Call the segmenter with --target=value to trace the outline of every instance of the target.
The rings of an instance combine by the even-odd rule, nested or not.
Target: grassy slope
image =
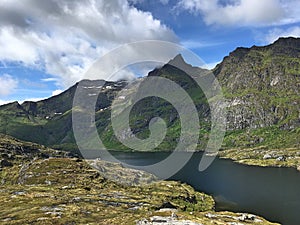
[[[214,212],[214,202],[211,196],[195,191],[188,185],[170,181],[157,181],[147,184],[130,186],[112,181],[104,177],[84,161],[74,158],[61,158],[58,151],[49,149],[29,142],[25,143],[7,136],[0,136],[0,161],[6,159],[13,163],[13,167],[4,167],[0,169],[0,224],[7,224],[125,224],[135,224],[139,220],[156,215],[163,216],[171,216],[171,211],[162,212],[156,211],[167,202],[177,209],[178,220],[189,220],[205,224],[211,223],[220,224],[231,222],[238,222],[241,214],[226,212]],[[104,164],[103,170],[115,171],[114,176],[119,176],[120,179],[127,174],[118,164]],[[39,156],[41,152],[57,158],[44,158]],[[260,220],[262,225],[272,224],[261,218],[255,217]],[[247,224],[255,224],[250,220],[246,220]],[[7,152],[15,153],[7,157]],[[142,173],[131,171],[133,175]],[[24,149],[28,150],[25,155]]]

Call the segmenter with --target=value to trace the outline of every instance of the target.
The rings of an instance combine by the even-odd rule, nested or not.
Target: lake
[[[285,225],[295,225],[300,224],[300,172],[294,169],[286,168],[265,168],[254,166],[241,165],[228,160],[216,158],[210,167],[206,170],[202,172],[198,172],[198,166],[203,153],[194,153],[190,161],[178,172],[169,179],[185,182],[189,184],[197,190],[210,194],[215,198],[217,210],[225,210],[237,212],[247,212],[262,216],[270,221],[279,222]],[[160,161],[168,156],[168,153],[136,153],[113,152],[112,154],[119,160],[133,166],[146,165],[150,165]],[[160,176],[158,172],[154,175]]]

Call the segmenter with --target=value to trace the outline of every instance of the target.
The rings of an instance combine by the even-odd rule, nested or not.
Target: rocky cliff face
[[[228,98],[228,129],[233,130],[250,128],[253,129],[275,125],[279,125],[281,129],[293,130],[300,125],[300,104],[300,100],[299,96],[300,92],[300,39],[290,38],[281,38],[273,44],[266,47],[238,48],[228,56],[224,58],[223,62],[214,69],[215,74],[223,87],[225,96]]]

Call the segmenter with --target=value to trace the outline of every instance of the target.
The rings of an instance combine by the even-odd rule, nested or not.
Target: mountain
[[[72,115],[73,99],[79,83],[76,83],[76,84],[60,94],[51,98],[36,102],[25,102],[22,104],[15,102],[0,106],[0,133],[7,134],[18,138],[22,140],[31,141],[49,146],[66,145],[72,144],[68,149],[76,148],[72,128]],[[96,81],[82,80],[79,85],[84,85],[87,98],[95,92],[100,86],[104,85],[96,105],[96,110],[98,110],[109,107],[117,91],[119,91],[127,82],[121,81],[115,83],[102,81],[103,80]],[[107,113],[103,111],[102,115],[107,115]],[[100,118],[98,122],[105,119],[104,118]]]
[[[205,149],[210,129],[210,111],[207,100],[201,89],[185,71],[194,78],[205,77],[210,72],[214,73],[222,88],[228,110],[227,119],[227,131],[223,145],[223,149],[256,147],[273,148],[285,148],[290,147],[299,148],[300,118],[299,110],[300,100],[299,96],[300,88],[300,38],[281,38],[274,43],[268,46],[245,48],[238,48],[227,56],[211,71],[206,70],[192,66],[186,63],[181,55],[177,56],[167,64],[150,72],[149,77],[163,77],[174,81],[184,89],[192,99],[199,114],[200,127],[198,149]],[[69,150],[75,150],[76,146],[72,128],[72,109],[75,92],[80,87],[82,101],[88,101],[99,93],[95,107],[95,120],[99,135],[106,147],[110,149],[129,150],[120,143],[114,134],[110,119],[111,104],[121,90],[126,89],[128,93],[138,91],[143,85],[144,78],[131,83],[125,81],[111,82],[82,80],[61,94],[39,102],[25,102],[21,104],[14,102],[0,107],[0,133],[8,134],[23,140],[36,142],[48,146]],[[174,107],[166,101],[157,97],[149,97],[140,101],[134,106],[130,115],[130,124],[133,134],[140,138],[147,138],[150,133],[148,125],[152,117],[158,116],[164,119],[168,127],[165,139],[155,150],[167,150],[174,149],[180,137],[180,119]],[[125,129],[121,136],[131,135]],[[118,104],[122,107],[122,99],[118,99]],[[179,65],[184,71],[180,70],[175,65]]]
[[[225,140],[225,145],[242,146],[250,146],[265,145],[272,148],[299,147],[300,117],[300,38],[281,38],[271,45],[260,47],[254,46],[250,48],[238,48],[227,56],[213,71],[222,86],[224,94],[227,100],[228,109],[227,124],[227,136]]]

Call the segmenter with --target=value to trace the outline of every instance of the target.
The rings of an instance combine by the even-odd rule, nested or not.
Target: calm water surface
[[[294,169],[284,168],[264,168],[252,166],[239,165],[229,160],[225,160],[217,158],[209,168],[203,172],[198,172],[198,166],[203,153],[195,153],[189,162],[176,174],[169,179],[185,182],[192,186],[197,190],[205,192],[212,195],[216,202],[216,206],[217,210],[228,210],[238,212],[247,212],[256,214],[262,216],[270,221],[279,222],[285,225],[300,225],[300,173]],[[143,165],[150,165],[160,161],[169,155],[166,153],[130,153],[114,152],[113,155],[121,161],[134,166]]]

